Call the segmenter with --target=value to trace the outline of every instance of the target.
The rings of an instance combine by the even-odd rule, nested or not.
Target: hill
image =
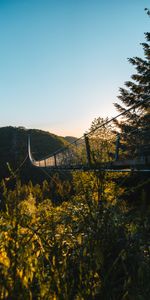
[[[65,136],[65,140],[70,143],[73,143],[77,138],[78,137],[69,136]]]
[[[0,180],[5,177],[10,177],[10,171],[8,170],[7,163],[8,162],[13,170],[18,168],[27,155],[28,151],[27,144],[28,139],[28,135],[30,134],[31,140],[31,147],[33,155],[35,159],[39,159],[43,157],[52,153],[65,145],[66,145],[67,141],[63,138],[45,131],[34,129],[27,129],[23,127],[13,127],[10,126],[6,127],[1,127],[0,130]],[[21,177],[26,178],[27,180],[31,179],[39,173],[37,169],[35,170],[31,165],[27,158],[24,168],[23,173],[21,173]]]

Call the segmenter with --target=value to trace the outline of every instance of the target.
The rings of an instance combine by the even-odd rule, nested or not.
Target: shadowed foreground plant
[[[126,299],[150,299],[149,281],[150,271],[150,242],[149,230],[150,226],[149,217],[149,211],[140,215],[138,210],[133,213],[127,211],[123,213],[120,204],[107,205],[106,201],[99,205],[96,200],[92,201],[91,195],[85,190],[85,197],[75,196],[69,201],[65,202],[58,206],[53,205],[50,199],[44,199],[37,204],[34,191],[34,187],[30,185],[30,190],[26,189],[17,181],[15,190],[8,190],[3,182],[3,202],[5,202],[5,210],[0,212],[0,299],[60,299],[64,300],[97,299],[115,300]]]

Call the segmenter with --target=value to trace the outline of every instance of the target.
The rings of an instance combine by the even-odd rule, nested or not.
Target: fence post
[[[56,155],[54,153],[54,162],[55,168],[57,166]]]
[[[85,142],[86,152],[87,162],[90,167],[91,164],[91,155],[90,148],[89,139],[87,135],[85,133],[84,136]]]
[[[120,135],[118,132],[116,139],[116,147],[115,158],[116,162],[119,158],[119,154],[120,140]]]

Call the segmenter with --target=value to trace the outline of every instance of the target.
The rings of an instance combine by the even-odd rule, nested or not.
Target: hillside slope
[[[33,155],[35,159],[39,159],[43,157],[52,153],[65,145],[66,145],[67,141],[62,137],[60,137],[45,131],[33,129],[26,129],[22,127],[13,127],[10,126],[6,127],[1,127],[0,130],[0,179],[5,177],[9,177],[10,173],[7,166],[7,161],[13,170],[20,166],[20,165],[27,155],[28,151],[27,144],[28,136],[30,133],[31,141],[31,147]],[[24,176],[28,178],[28,179],[32,179],[32,174],[35,174],[35,169],[31,165],[28,158],[24,167]],[[36,173],[38,173],[37,168]]]
[[[78,137],[69,136],[65,136],[65,140],[70,143],[73,143],[77,138]]]

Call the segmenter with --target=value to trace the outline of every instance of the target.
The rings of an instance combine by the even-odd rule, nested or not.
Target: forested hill
[[[13,127],[10,126],[6,127],[1,127],[0,130],[0,179],[5,177],[9,177],[9,171],[7,165],[7,161],[13,170],[20,166],[20,165],[25,158],[28,152],[27,146],[28,136],[30,133],[31,139],[31,148],[35,159],[39,159],[46,155],[48,155],[53,152],[67,144],[67,142],[65,138],[40,130],[34,129],[27,129],[23,127]],[[35,177],[35,170],[30,164],[28,158],[24,167],[24,176],[28,179],[32,179],[34,173]],[[23,177],[23,171],[22,174]]]
[[[69,136],[65,136],[65,140],[69,142],[69,143],[73,143],[77,138],[78,137]]]

